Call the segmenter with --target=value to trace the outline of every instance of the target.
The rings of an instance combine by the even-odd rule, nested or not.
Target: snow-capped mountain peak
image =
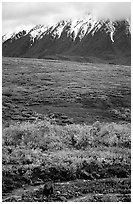
[[[20,57],[45,58],[45,56],[50,56],[54,57],[63,56],[76,56],[77,59],[79,55],[80,56],[90,61],[94,59],[99,59],[105,61],[109,63],[119,63],[130,64],[131,48],[130,44],[131,40],[130,21],[127,19],[113,21],[109,19],[98,19],[89,14],[82,18],[63,20],[59,22],[52,26],[42,25],[38,25],[28,30],[23,30],[17,33],[2,36],[3,43],[2,48],[2,52],[3,56]],[[116,60],[118,55],[118,61]]]
[[[106,20],[100,20],[90,14],[89,14],[84,17],[85,18],[79,19],[75,19],[63,20],[59,22],[52,26],[44,25],[37,25],[31,29],[29,30],[23,30],[17,33],[3,35],[2,37],[2,41],[3,43],[9,39],[10,39],[10,43],[11,42],[20,38],[27,35],[30,39],[30,46],[33,46],[34,42],[40,40],[46,36],[50,35],[51,37],[52,35],[52,39],[57,39],[61,38],[61,37],[64,32],[66,36],[70,38],[71,38],[74,42],[77,38],[80,42],[85,36],[90,35],[93,37],[97,32],[102,32],[109,36],[112,43],[114,43],[115,39],[114,40],[114,35],[119,26],[121,26],[124,22],[124,26],[126,26],[125,31],[127,35],[131,32],[130,27],[130,22],[127,18],[125,21],[120,21],[121,22],[116,21]]]
[[[29,34],[30,35],[31,45],[32,46],[36,38],[38,40],[43,38],[45,35],[49,35],[49,34],[54,38],[60,38],[63,32],[66,32],[68,37],[71,37],[74,42],[76,38],[79,38],[79,40],[83,40],[81,39],[90,33],[93,37],[98,30],[102,30],[109,35],[112,42],[113,44],[114,42],[114,38],[113,38],[117,23],[110,20],[99,20],[94,17],[90,14],[89,14],[82,19],[78,19],[72,20],[74,19],[64,20],[66,21],[63,20],[56,24],[50,27],[51,26],[43,25],[37,25],[30,30],[22,31],[18,33],[15,33],[2,36],[2,41],[4,42],[8,39],[16,39],[20,38],[25,35]],[[130,23],[127,19],[126,24],[127,24],[126,31],[127,33],[130,32]]]

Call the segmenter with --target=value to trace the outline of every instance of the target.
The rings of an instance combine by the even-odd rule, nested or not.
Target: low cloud
[[[131,3],[123,2],[108,2],[99,3],[101,2],[96,3],[84,2],[83,3],[79,2],[74,3],[70,2],[57,3],[53,2],[41,2],[37,3],[33,2],[9,2],[11,3],[4,2],[6,3],[2,3],[2,21],[3,33],[12,32],[21,28],[29,28],[34,26],[38,24],[42,24],[51,25],[56,23],[61,20],[65,19],[76,18],[80,18],[84,16],[88,13],[90,13],[100,19],[102,18],[106,19],[109,18],[113,20],[120,19],[129,18],[130,20],[131,12]]]

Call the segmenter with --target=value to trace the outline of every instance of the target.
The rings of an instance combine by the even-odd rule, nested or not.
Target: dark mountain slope
[[[77,56],[81,57],[88,59],[92,56],[94,60],[98,58],[108,63],[125,64],[129,65],[131,60],[131,39],[130,26],[127,20],[118,21],[114,22],[110,21],[97,21],[90,16],[87,20],[73,21],[62,21],[54,26],[50,27],[41,26],[37,26],[28,32],[26,31],[19,32],[19,33],[3,42],[2,50],[3,52],[3,56],[18,57],[44,58],[48,56]]]

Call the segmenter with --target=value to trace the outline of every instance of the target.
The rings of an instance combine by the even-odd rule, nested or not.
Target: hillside
[[[52,26],[38,25],[28,31],[21,31],[18,33],[14,33],[10,35],[4,35],[3,38],[2,52],[3,56],[12,57],[17,57],[40,58],[61,59],[65,59],[88,62],[99,62],[115,64],[120,64],[131,65],[131,43],[130,22],[127,20],[115,21],[113,22],[109,20],[98,20],[89,14],[89,15],[82,19],[75,20],[73,19],[66,21],[61,21],[55,25]]]

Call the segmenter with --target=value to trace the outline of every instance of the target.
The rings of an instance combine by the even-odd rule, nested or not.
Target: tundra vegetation
[[[3,189],[3,201],[20,201],[24,202],[29,201],[46,201],[47,197],[43,196],[43,185],[48,181],[52,182],[54,190],[50,196],[48,201],[108,201],[112,202],[125,201],[130,201],[131,186],[130,182],[131,168],[131,137],[130,114],[130,71],[129,67],[123,66],[104,65],[100,69],[101,65],[86,64],[82,63],[40,60],[4,58],[3,63],[3,128],[2,151],[2,170],[3,176],[2,181]]]

